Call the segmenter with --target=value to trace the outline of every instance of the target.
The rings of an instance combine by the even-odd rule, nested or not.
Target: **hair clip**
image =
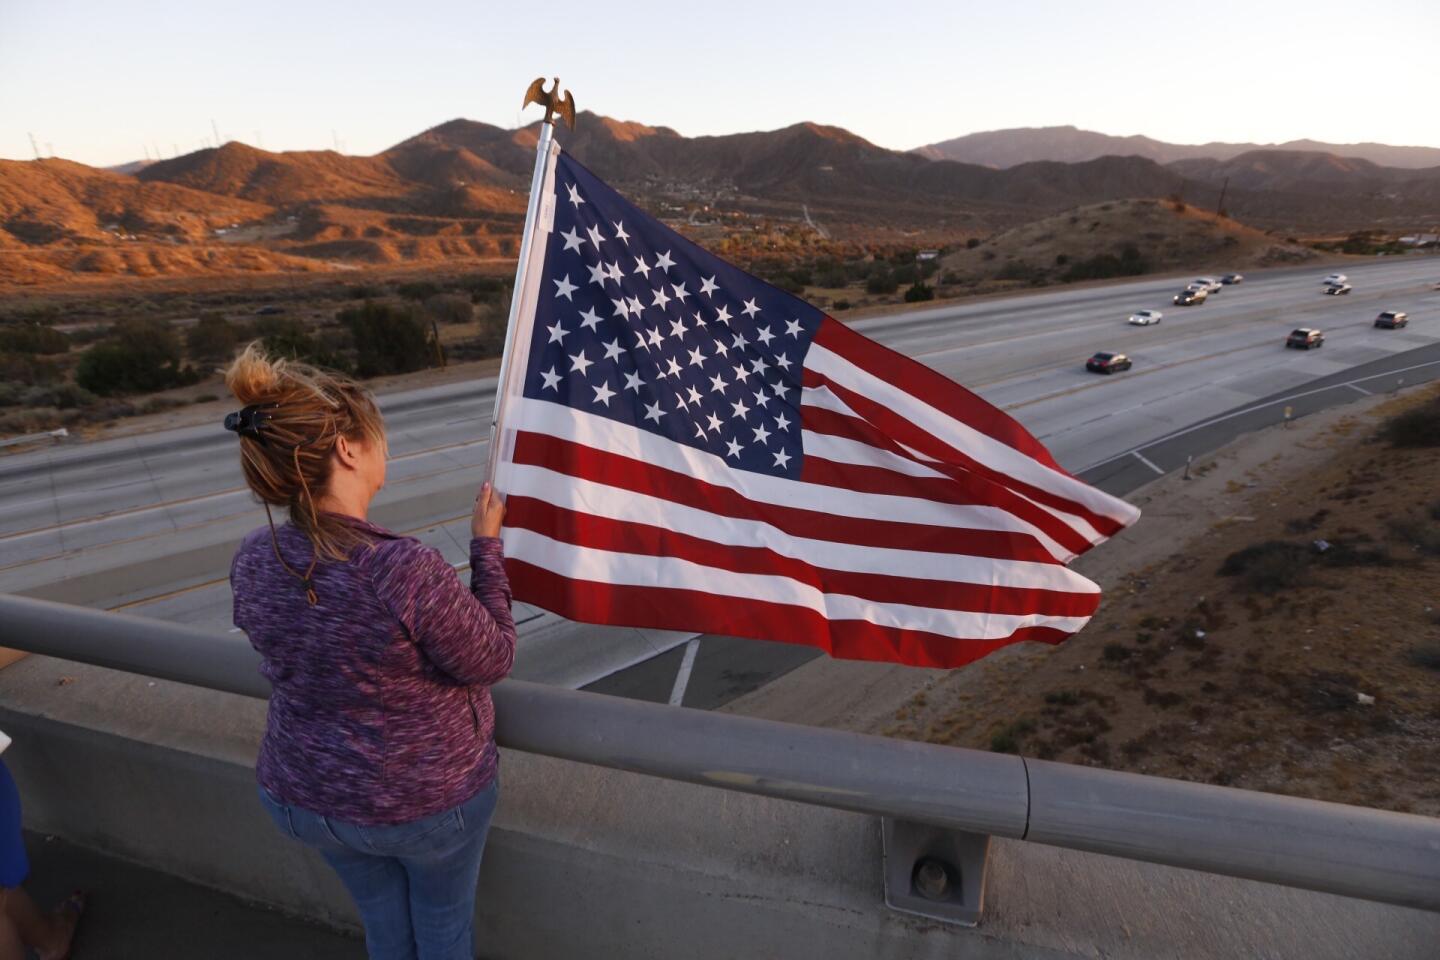
[[[224,420],[224,427],[244,437],[249,437],[256,440],[263,446],[267,445],[261,428],[265,422],[271,419],[274,415],[261,411],[279,406],[278,402],[263,404],[250,404],[238,411],[227,414]]]

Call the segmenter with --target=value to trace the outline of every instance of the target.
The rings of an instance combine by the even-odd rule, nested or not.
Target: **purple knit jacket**
[[[490,784],[499,769],[490,686],[508,675],[513,663],[516,635],[500,538],[478,537],[470,541],[471,585],[468,590],[438,550],[358,518],[344,517],[367,532],[374,545],[354,550],[346,563],[319,561],[312,576],[319,604],[310,606],[301,583],[276,560],[269,525],[247,534],[234,558],[230,572],[235,622],[262,656],[261,672],[274,687],[256,768],[258,782],[281,801],[347,822],[367,825],[400,823],[432,815],[466,801]],[[288,522],[276,528],[280,552],[292,569],[303,573],[312,558],[312,545],[304,532]]]

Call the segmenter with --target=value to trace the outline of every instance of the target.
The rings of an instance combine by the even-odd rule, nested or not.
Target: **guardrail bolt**
[[[935,858],[928,857],[920,859],[916,864],[912,878],[914,889],[922,896],[931,901],[943,902],[951,898],[952,881],[951,877],[952,867]]]

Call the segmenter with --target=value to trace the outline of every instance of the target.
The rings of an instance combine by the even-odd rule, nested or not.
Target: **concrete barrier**
[[[1347,957],[1429,958],[1440,939],[1440,915],[1021,842],[993,841],[986,919],[974,930],[897,914],[883,906],[879,821],[872,817],[505,750],[501,767],[501,800],[488,848],[476,910],[482,957],[686,958],[803,957],[849,958],[963,956],[985,958],[1302,956],[1319,960]],[[276,832],[255,798],[252,765],[266,706],[259,700],[33,655],[0,674],[0,726],[16,739],[6,756],[24,792],[27,826],[273,907],[342,927],[355,926],[354,908],[322,860]]]

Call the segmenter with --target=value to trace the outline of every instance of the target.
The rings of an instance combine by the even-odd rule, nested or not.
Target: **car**
[[[1401,311],[1387,310],[1379,313],[1374,322],[1374,327],[1393,329],[1402,328],[1408,325],[1408,315]]]
[[[1334,273],[1323,278],[1322,283],[1329,285],[1334,285],[1345,284],[1349,278],[1345,275],[1340,273]]]
[[[1312,328],[1296,328],[1286,339],[1286,348],[1308,349],[1322,347],[1325,339],[1323,334],[1320,330]]]
[[[1191,289],[1187,288],[1179,293],[1174,297],[1172,302],[1177,305],[1187,306],[1199,304],[1203,304],[1208,297],[1207,291],[1200,289]]]
[[[1353,288],[1347,283],[1340,283],[1338,284],[1329,284],[1324,288],[1323,292],[1328,295],[1342,295],[1349,294]]]
[[[275,305],[267,305],[259,308],[253,313],[258,316],[269,316],[283,314],[285,308]]]
[[[1440,291],[1440,281],[1436,281],[1438,282],[1433,283],[1431,289],[1436,291]]]
[[[1225,285],[1233,285],[1242,283],[1244,279],[1243,275],[1238,273],[1225,274],[1220,278],[1220,282]]]
[[[1110,374],[1120,370],[1129,370],[1133,363],[1124,353],[1098,352],[1086,361],[1086,367],[1088,371]]]
[[[1199,277],[1190,284],[1191,287],[1200,286],[1206,289],[1208,293],[1213,293],[1220,292],[1223,286],[1222,282],[1218,279],[1213,277]]]
[[[1163,315],[1159,310],[1143,309],[1137,311],[1128,318],[1128,322],[1133,325],[1144,325],[1158,324],[1161,320]]]

